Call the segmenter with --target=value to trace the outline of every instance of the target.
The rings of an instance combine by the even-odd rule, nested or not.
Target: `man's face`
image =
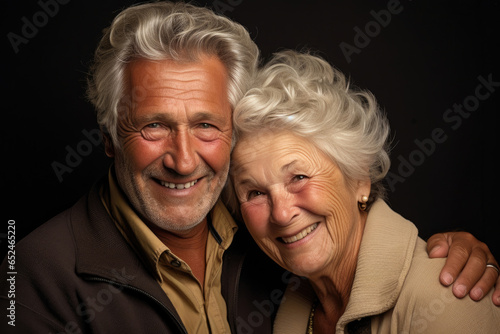
[[[227,94],[227,70],[217,57],[203,56],[198,62],[180,63],[169,60],[154,61],[140,60],[132,62],[128,67],[129,93],[131,104],[130,112],[118,122],[118,131],[121,147],[114,148],[115,166],[118,182],[135,209],[146,223],[174,233],[183,234],[202,222],[217,200],[226,180],[229,167],[232,131],[231,109]]]

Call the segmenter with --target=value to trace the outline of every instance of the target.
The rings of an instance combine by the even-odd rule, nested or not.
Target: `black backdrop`
[[[424,239],[439,231],[465,229],[489,245],[496,257],[500,259],[497,166],[500,93],[499,48],[499,1],[438,1],[408,0],[360,1],[210,0],[197,3],[209,6],[244,25],[261,49],[264,57],[282,48],[313,49],[349,76],[354,84],[372,91],[388,115],[393,131],[392,167],[389,179],[389,203],[398,212],[415,223]],[[19,2],[12,0],[2,5],[2,140],[3,158],[1,247],[5,252],[8,220],[15,220],[17,240],[74,202],[88,190],[94,180],[106,173],[109,163],[95,134],[96,125],[92,107],[84,97],[86,70],[102,31],[120,9],[135,1],[34,0]]]

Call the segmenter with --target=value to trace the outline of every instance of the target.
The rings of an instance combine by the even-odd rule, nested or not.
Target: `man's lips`
[[[158,183],[167,188],[172,189],[177,189],[181,190],[183,189],[187,189],[193,186],[197,183],[199,179],[191,181],[190,181],[183,183],[175,183],[166,181],[158,180],[157,179]]]
[[[315,223],[307,227],[295,235],[288,237],[281,237],[279,238],[283,243],[288,244],[296,242],[304,238],[316,229],[319,223]]]

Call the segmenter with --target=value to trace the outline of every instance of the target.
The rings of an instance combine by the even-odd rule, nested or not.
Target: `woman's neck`
[[[315,310],[314,317],[314,333],[334,333],[336,324],[346,309],[352,289],[357,265],[357,261],[367,215],[363,215],[351,238],[349,238],[343,253],[339,256],[339,260],[334,263],[332,263],[330,267],[319,274],[309,278],[318,300]]]
[[[320,324],[325,324],[329,331],[314,331],[314,333],[331,333],[333,327],[338,321],[345,311],[350,295],[353,283],[356,266],[356,261],[351,259],[351,263],[346,261],[336,268],[335,274],[328,274],[311,280],[311,284],[314,290],[318,300],[315,312],[315,327]]]

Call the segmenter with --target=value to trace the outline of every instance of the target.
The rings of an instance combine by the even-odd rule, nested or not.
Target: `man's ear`
[[[114,147],[113,142],[109,134],[103,131],[102,130],[102,134],[105,150],[105,152],[108,157],[113,158],[115,155],[115,151]]]

